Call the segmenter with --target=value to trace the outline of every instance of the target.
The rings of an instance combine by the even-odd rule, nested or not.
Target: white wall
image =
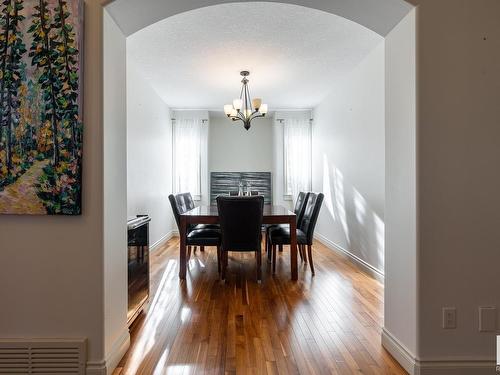
[[[325,199],[317,225],[317,234],[326,242],[344,249],[381,272],[384,268],[384,202],[385,150],[384,129],[385,125],[384,70],[384,44],[382,38],[380,43],[363,61],[341,80],[332,83],[333,91],[314,111],[313,136],[313,190],[325,192]]]
[[[275,140],[273,137],[273,121],[271,117],[267,118],[260,118],[253,121],[251,127],[248,131],[244,129],[243,124],[239,122],[234,123],[225,116],[223,112],[209,111],[210,120],[209,129],[208,154],[208,165],[209,177],[211,172],[271,172],[273,180],[273,191],[275,190],[274,179],[276,174],[273,163],[273,150],[275,146]]]
[[[254,120],[251,127],[248,131],[244,129],[243,124],[239,122],[234,123],[226,117],[222,111],[220,113],[212,111],[209,113],[210,119],[209,141],[208,144],[209,153],[208,164],[209,172],[271,172],[273,168],[272,157],[273,144],[272,119],[268,118]]]
[[[147,214],[151,217],[150,228],[150,244],[153,245],[170,234],[175,224],[172,215],[168,196],[172,191],[172,129],[171,114],[168,107],[145,81],[140,73],[140,69],[132,63],[129,57],[127,69],[127,166],[128,170],[127,181],[128,192],[127,199],[127,217],[133,217],[138,214]]]
[[[394,341],[414,359],[417,353],[417,279],[416,188],[416,117],[415,92],[415,11],[412,11],[386,38],[386,207],[385,211],[386,225],[385,258],[386,262],[385,273],[385,314],[383,344],[404,364],[403,358],[398,358],[398,351],[391,349]],[[406,365],[408,371],[411,366]]]
[[[491,332],[479,332],[478,306],[495,306],[500,309],[500,280],[499,275],[500,253],[500,172],[500,108],[498,104],[500,84],[500,49],[497,44],[500,39],[500,2],[496,0],[485,0],[458,2],[451,0],[419,0],[417,21],[418,108],[418,160],[419,296],[419,356],[424,361],[469,361],[475,368],[454,370],[448,362],[448,374],[494,374],[496,336],[499,327]],[[441,329],[442,306],[455,306],[457,310],[457,328],[453,330]]]
[[[93,363],[104,359],[103,318],[104,314],[103,231],[103,185],[102,80],[102,7],[97,0],[85,0],[84,50],[89,52],[83,54],[85,67],[84,82],[84,145],[82,199],[82,215],[75,217],[0,215],[0,263],[2,267],[0,274],[0,338],[48,337],[69,338],[88,338],[88,360]]]
[[[127,177],[126,144],[127,140],[126,123],[126,38],[108,13],[104,11],[103,27],[104,31],[104,78],[103,82],[104,100],[104,105],[107,110],[104,114],[103,134],[104,144],[104,293],[104,356],[108,370],[114,368],[129,345],[130,338],[127,325],[127,246],[126,210],[127,198],[127,191],[126,187]]]

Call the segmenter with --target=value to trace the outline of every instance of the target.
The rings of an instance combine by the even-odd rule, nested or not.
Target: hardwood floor
[[[227,282],[223,284],[218,278],[215,248],[207,248],[192,255],[185,282],[178,279],[178,238],[174,238],[151,254],[152,295],[149,312],[139,317],[131,331],[131,347],[113,375],[158,374],[407,374],[382,347],[380,335],[383,318],[383,285],[358,269],[346,259],[319,243],[314,244],[313,254],[316,276],[312,277],[308,264],[299,263],[299,281],[290,282],[289,250],[285,246],[285,251],[277,255],[276,276],[271,275],[271,265],[263,259],[263,279],[260,285],[256,282],[254,253],[230,253]]]

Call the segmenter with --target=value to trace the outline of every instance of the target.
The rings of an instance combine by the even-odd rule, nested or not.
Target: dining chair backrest
[[[179,209],[176,197],[172,194],[170,194],[168,198],[170,202],[173,214],[176,221],[177,226],[180,233],[180,214],[183,213],[179,211]]]
[[[261,249],[261,227],[263,219],[264,196],[236,197],[228,197],[218,196],[217,202],[222,241],[222,251],[256,251]]]
[[[307,201],[309,194],[310,193],[303,192],[299,192],[295,205],[294,210],[295,215],[296,213],[296,217],[297,227],[300,227],[306,206]]]
[[[230,191],[229,194],[229,196],[237,196],[239,195],[238,191]]]
[[[259,191],[250,191],[250,195],[253,196],[258,196],[259,195]]]
[[[185,202],[184,197],[182,194],[176,194],[175,197],[176,204],[178,209],[181,214],[187,211],[187,207]]]
[[[181,193],[176,195],[175,198],[177,202],[180,212],[182,213],[186,212],[195,208],[194,200],[193,199],[191,193],[187,192],[188,193]]]
[[[191,193],[187,192],[189,193],[184,193],[184,199],[186,203],[187,209],[190,210],[194,209],[196,207],[195,204],[194,200],[191,194]]]
[[[320,210],[324,197],[324,193],[308,193],[307,201],[301,223],[298,227],[300,229],[305,233],[307,239],[307,243],[311,245],[312,244],[314,232]]]

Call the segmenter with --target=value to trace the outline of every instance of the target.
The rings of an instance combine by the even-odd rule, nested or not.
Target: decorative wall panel
[[[232,192],[238,192],[240,181],[243,185],[243,189],[246,193],[248,184],[251,191],[258,191],[260,195],[264,196],[265,204],[272,204],[272,185],[271,172],[212,172],[210,182],[211,190],[211,203],[214,204],[218,195],[228,195]]]

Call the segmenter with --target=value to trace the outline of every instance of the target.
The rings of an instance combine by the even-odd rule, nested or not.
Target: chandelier
[[[232,104],[224,105],[224,111],[227,117],[235,121],[242,121],[245,129],[248,130],[251,126],[251,121],[256,118],[263,117],[267,114],[268,108],[267,104],[262,104],[262,100],[259,98],[251,99],[248,87],[249,80],[246,78],[250,75],[250,71],[241,71],[239,75],[243,76],[241,92],[239,99],[234,99]]]

